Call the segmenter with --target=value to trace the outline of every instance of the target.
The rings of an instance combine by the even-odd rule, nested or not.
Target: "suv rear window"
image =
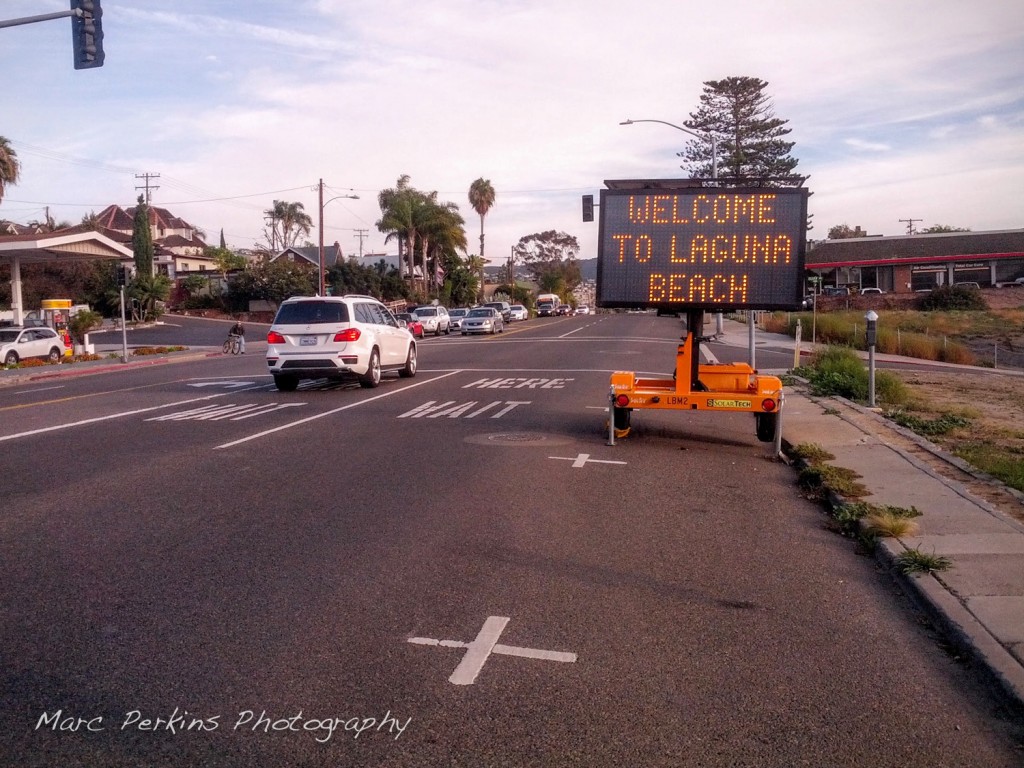
[[[304,301],[281,305],[274,320],[274,324],[307,324],[330,323],[344,323],[349,322],[348,310],[345,304],[341,302],[315,301]]]

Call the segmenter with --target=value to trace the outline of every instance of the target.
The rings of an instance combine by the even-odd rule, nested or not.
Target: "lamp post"
[[[326,204],[334,200],[343,198],[354,199],[359,199],[358,195],[339,195],[324,201],[323,194],[324,185],[321,177],[318,184],[319,206],[319,216],[318,233],[319,241],[318,258],[319,266],[318,295],[323,296],[325,292],[324,248],[323,233],[323,224],[324,208]]]
[[[689,134],[696,137],[709,140],[711,144],[712,164],[712,178],[717,180],[717,142],[714,135],[710,132],[702,133],[661,120],[648,119],[636,120],[628,119],[620,123],[620,125],[631,125],[635,123],[650,122],[663,124]]]

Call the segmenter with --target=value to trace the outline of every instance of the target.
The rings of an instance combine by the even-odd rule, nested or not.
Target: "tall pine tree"
[[[134,213],[132,244],[137,276],[151,277],[153,273],[154,247],[149,222],[149,208],[140,193],[137,202],[137,206]]]
[[[729,77],[722,80],[705,82],[699,108],[683,125],[698,133],[714,135],[717,141],[718,176],[749,181],[766,182],[774,186],[798,186],[803,179],[792,174],[799,161],[788,155],[795,143],[783,140],[792,131],[785,127],[788,121],[775,117],[770,99],[764,92],[769,83],[754,77]],[[684,167],[694,178],[709,178],[712,174],[711,142],[693,139],[680,155],[688,163]]]

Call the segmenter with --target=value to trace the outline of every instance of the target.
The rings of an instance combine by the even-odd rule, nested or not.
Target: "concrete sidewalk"
[[[867,503],[919,509],[919,535],[900,540],[882,539],[875,554],[959,648],[984,665],[1012,699],[1024,706],[1024,525],[972,493],[962,484],[935,469],[933,462],[941,461],[961,472],[995,482],[923,438],[904,429],[871,410],[841,398],[813,398],[801,386],[787,387],[782,418],[783,447],[813,443],[836,457],[828,463],[854,471],[870,493]],[[947,571],[921,576],[904,576],[895,569],[895,560],[902,552],[917,548],[924,553],[949,557],[954,566]],[[795,351],[793,338],[757,332],[754,350]],[[719,342],[749,348],[748,326],[727,319]],[[1024,512],[1024,494],[1004,489],[1019,500]],[[969,367],[942,365],[947,370]]]

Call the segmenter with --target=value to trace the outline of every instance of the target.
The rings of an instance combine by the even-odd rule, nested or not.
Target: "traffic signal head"
[[[74,69],[82,69],[100,67],[104,62],[103,40],[101,0],[70,0],[70,7],[74,14],[71,18],[72,26]]]
[[[594,195],[584,195],[582,198],[582,216],[584,222],[592,222],[594,219]]]

